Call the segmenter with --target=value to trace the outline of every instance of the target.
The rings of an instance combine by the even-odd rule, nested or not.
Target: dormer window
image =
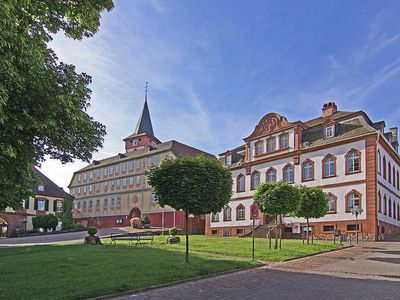
[[[325,130],[325,136],[326,138],[330,138],[334,136],[334,131],[333,126],[328,126],[330,127],[326,127]]]
[[[226,158],[226,163],[227,165],[231,165],[232,163],[232,156],[231,155],[227,155]]]
[[[257,143],[256,141],[255,148],[255,152],[256,156],[258,156],[262,154],[263,154],[264,150],[264,145],[263,141],[258,141]]]
[[[285,149],[289,147],[288,142],[288,134],[286,133],[284,133],[279,136],[279,140],[280,146],[279,144],[280,149]]]
[[[268,153],[276,151],[275,150],[275,137],[270,137],[272,138],[268,138],[267,141],[267,151]]]

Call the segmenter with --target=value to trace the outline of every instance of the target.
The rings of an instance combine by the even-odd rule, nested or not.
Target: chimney
[[[332,115],[337,112],[337,107],[335,103],[333,102],[327,102],[329,103],[325,103],[322,108],[322,117],[328,117]]]
[[[398,128],[396,127],[392,127],[394,128],[390,128],[391,137],[390,142],[392,145],[396,150],[397,153],[398,151],[399,144],[398,139]]]

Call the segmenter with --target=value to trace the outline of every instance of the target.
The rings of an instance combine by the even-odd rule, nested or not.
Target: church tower
[[[151,147],[161,143],[154,135],[153,129],[150,116],[147,100],[147,96],[148,82],[146,82],[145,91],[145,99],[143,108],[135,129],[134,133],[129,136],[123,140],[125,143],[125,148],[126,152],[128,152],[147,147]]]

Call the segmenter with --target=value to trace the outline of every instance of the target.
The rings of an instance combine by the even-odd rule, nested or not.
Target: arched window
[[[227,205],[224,209],[223,214],[223,220],[226,221],[231,221],[231,208],[228,206]]]
[[[381,174],[382,169],[382,165],[381,154],[379,150],[378,149],[377,156],[377,160],[378,170],[378,174]]]
[[[382,162],[383,166],[383,178],[386,179],[387,177],[387,173],[386,168],[387,170],[386,159],[384,155],[383,158]]]
[[[275,169],[271,167],[271,168],[268,169],[266,173],[266,178],[268,183],[275,183],[276,181],[276,169]]]
[[[392,181],[393,186],[396,187],[396,179],[395,166],[393,166],[392,169],[393,180]]]
[[[241,192],[245,191],[245,176],[243,174],[239,174],[237,178],[237,192]]]
[[[211,221],[214,222],[219,222],[219,213],[212,213],[211,216]]]
[[[359,151],[354,149],[351,149],[346,155],[346,174],[350,174],[360,172],[361,168],[359,167],[361,166],[360,159],[361,155]]]
[[[392,203],[391,198],[389,198],[388,205],[388,216],[391,217],[392,215]]]
[[[385,194],[384,197],[384,212],[383,210],[384,215],[387,215],[387,199]]]
[[[346,212],[351,212],[351,210],[357,206],[358,207],[362,206],[361,205],[361,195],[358,191],[354,190],[353,190],[347,194],[346,197]]]
[[[336,213],[336,209],[337,197],[334,195],[330,193],[327,194],[328,200],[328,213]]]
[[[262,141],[258,141],[257,143],[256,141],[255,148],[255,155],[258,156],[263,154],[264,152],[264,142]]]
[[[381,194],[382,193],[378,192],[378,212],[381,213],[382,213],[382,201]]]
[[[245,209],[244,205],[240,204],[239,204],[236,209],[236,212],[237,220],[245,220]]]
[[[306,159],[302,164],[302,181],[306,181],[313,180],[314,178],[314,163],[312,160]]]
[[[323,166],[322,165],[323,174],[323,178],[331,177],[336,176],[336,157],[332,155],[329,154],[323,158],[322,162]]]
[[[397,188],[399,191],[400,187],[400,176],[398,175],[400,175],[398,170],[397,173]]]
[[[294,170],[293,165],[289,163],[283,169],[283,181],[289,183],[293,183],[294,181]]]
[[[391,164],[389,161],[388,166],[388,182],[391,183],[392,176],[391,175]]]
[[[260,173],[258,171],[254,171],[251,176],[251,189],[253,190],[257,188],[260,183]]]
[[[397,220],[400,221],[400,212],[399,214],[400,210],[400,204],[397,204]]]

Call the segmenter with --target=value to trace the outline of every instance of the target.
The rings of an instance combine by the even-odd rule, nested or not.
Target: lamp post
[[[190,224],[190,228],[189,233],[192,234],[192,230],[193,224],[194,215],[193,214],[189,214]]]
[[[363,209],[357,206],[354,206],[352,210],[351,209],[352,215],[354,215],[356,219],[356,242],[358,245],[358,216],[362,214],[363,210]]]

